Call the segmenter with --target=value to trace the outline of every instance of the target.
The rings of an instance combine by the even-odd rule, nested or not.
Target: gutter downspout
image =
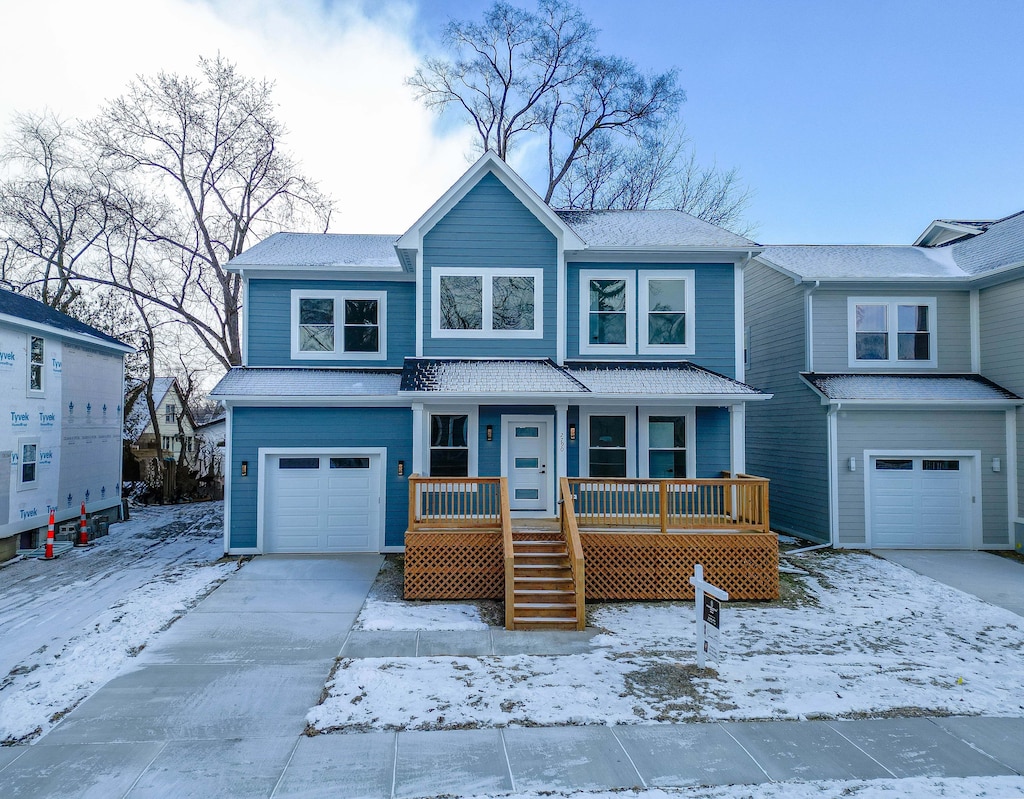
[[[839,525],[839,494],[838,479],[839,473],[838,458],[838,414],[843,404],[839,403],[830,406],[827,415],[828,436],[827,436],[829,518],[829,545],[835,546]]]

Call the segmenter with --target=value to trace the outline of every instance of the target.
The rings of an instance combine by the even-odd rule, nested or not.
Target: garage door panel
[[[970,457],[939,459],[917,457],[891,458],[873,458],[868,463],[870,503],[871,546],[884,548],[963,548],[969,545],[970,537],[971,506]]]

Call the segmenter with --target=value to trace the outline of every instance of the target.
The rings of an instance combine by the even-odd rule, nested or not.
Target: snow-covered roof
[[[610,247],[681,247],[753,247],[758,246],[752,241],[681,211],[669,210],[556,210],[557,215],[572,228],[591,248]]]
[[[399,370],[309,369],[235,367],[222,378],[210,393],[210,397],[215,399],[249,397],[317,397],[340,396],[396,396],[402,379]]]
[[[137,441],[151,423],[151,417],[145,395],[145,386],[138,394],[124,421],[124,434],[126,439],[130,441]],[[159,409],[166,395],[174,383],[174,377],[155,377],[153,383],[153,394],[154,406]]]
[[[0,315],[14,318],[50,328],[59,332],[67,333],[79,338],[83,337],[91,339],[98,345],[111,346],[131,353],[132,349],[117,339],[99,330],[32,298],[9,291],[0,289]]]
[[[1011,401],[1022,399],[1014,393],[977,374],[943,375],[910,374],[888,375],[803,373],[803,377],[826,398],[833,400],[921,401],[950,402],[973,402]]]
[[[387,268],[398,270],[402,268],[394,246],[400,235],[337,234],[288,233],[276,233],[233,258],[228,265],[230,269],[242,269],[248,267],[340,267],[382,269]]]
[[[957,241],[946,248],[951,251],[958,265],[970,275],[977,275],[1006,266],[1024,263],[1024,211],[986,225],[981,233],[975,236]]]
[[[492,393],[522,394],[535,393],[583,393],[587,390],[548,359],[452,359],[406,358],[402,379],[402,391],[461,393],[469,394]]]
[[[616,363],[595,363],[578,361],[566,363],[566,372],[586,387],[591,393],[614,395],[723,395],[753,397],[764,397],[763,393],[753,387],[688,362]]]
[[[805,280],[826,280],[863,279],[894,280],[912,278],[930,278],[934,279],[963,278],[967,275],[956,263],[950,249],[935,249],[905,245],[788,245],[766,247],[759,258]]]

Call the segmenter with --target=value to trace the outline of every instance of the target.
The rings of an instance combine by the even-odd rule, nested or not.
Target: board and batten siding
[[[1006,471],[992,472],[992,457],[1006,458],[1004,411],[979,411],[875,410],[867,411],[839,410],[838,431],[839,533],[836,544],[844,546],[862,546],[866,544],[865,495],[865,450],[880,450],[897,455],[904,451],[934,451],[937,455],[954,450],[981,450],[981,490],[983,537],[983,546],[1005,546],[1008,542]],[[856,458],[857,470],[851,473],[846,465],[851,457]]]
[[[258,449],[263,448],[312,448],[385,447],[387,451],[385,470],[386,479],[385,516],[385,547],[402,546],[408,519],[408,470],[405,477],[397,477],[397,461],[404,460],[408,469],[412,462],[412,412],[407,408],[263,408],[235,407],[232,412],[231,482],[229,548],[254,548],[257,543],[257,513],[259,473]],[[240,477],[242,460],[248,463],[247,477]]]
[[[557,357],[557,243],[554,234],[492,173],[487,173],[423,238],[423,355],[429,357]],[[434,267],[483,268],[543,268],[543,338],[432,338],[431,333],[432,291],[432,271]]]
[[[983,375],[1020,396],[1024,396],[1024,316],[1024,280],[1016,280],[979,291],[981,370]],[[1017,439],[1018,515],[1024,512],[1024,409],[1017,409]]]
[[[918,289],[898,290],[818,290],[812,295],[813,313],[813,371],[818,372],[871,372],[900,370],[904,367],[887,364],[875,367],[851,366],[849,360],[849,324],[848,297],[872,297],[896,299],[903,297],[934,297],[936,301],[936,333],[937,367],[930,369],[907,366],[904,371],[944,373],[965,373],[971,370],[970,297],[967,291],[934,291],[922,286]]]
[[[730,377],[736,377],[735,281],[733,264],[651,263],[625,262],[569,262],[567,266],[566,352],[569,359],[606,359],[620,356],[580,354],[581,270],[636,273],[640,271],[693,270],[695,274],[694,314],[695,350],[693,355],[632,354],[627,356],[630,360],[686,360]],[[634,285],[633,310],[637,327],[645,322],[640,319],[637,293],[640,287],[635,276]],[[639,326],[635,338],[639,341]]]
[[[775,396],[769,401],[748,403],[746,413],[746,472],[770,479],[770,509],[773,528],[815,541],[829,541],[828,435],[827,416],[819,398],[798,376],[805,366],[805,292],[790,278],[755,261],[744,269],[745,318],[749,331],[746,383]]]
[[[381,281],[249,279],[246,299],[248,328],[245,332],[248,343],[247,366],[259,367],[292,366],[319,368],[338,366],[371,367],[402,366],[404,357],[415,355],[415,285],[411,282]],[[291,354],[291,294],[292,290],[321,291],[386,291],[386,312],[387,360],[354,360],[292,359]]]

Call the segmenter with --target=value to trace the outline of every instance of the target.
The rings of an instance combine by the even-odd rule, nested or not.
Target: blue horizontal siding
[[[687,360],[730,377],[735,377],[735,325],[735,289],[734,266],[730,264],[572,263],[567,265],[567,314],[566,319],[567,357],[574,359],[605,359],[618,356],[580,354],[580,270],[605,270],[617,272],[634,272],[656,270],[693,270],[695,274],[695,354],[687,356],[657,355],[629,355],[629,359],[646,360]],[[642,324],[634,296],[634,308],[637,325]]]
[[[405,460],[408,476],[412,461],[412,415],[410,409],[395,408],[240,408],[232,411],[232,447],[229,543],[232,548],[255,547],[257,534],[257,494],[259,475],[258,448],[265,447],[387,447],[385,517],[385,546],[402,546],[408,519],[408,479],[397,475],[397,461]],[[248,461],[248,476],[240,477],[241,461]]]
[[[479,476],[501,476],[501,437],[502,433],[501,416],[506,415],[533,415],[549,417],[552,422],[552,430],[555,419],[555,410],[553,406],[480,406],[479,411],[478,452],[478,464]],[[490,443],[486,439],[486,425],[493,425],[493,439]],[[556,448],[558,431],[554,431]]]
[[[410,282],[374,281],[249,279],[246,301],[248,305],[247,320],[248,366],[302,366],[307,367],[354,366],[359,367],[402,366],[404,357],[415,355],[415,284]],[[291,358],[291,290],[334,291],[383,291],[387,293],[386,312],[387,360],[319,360]]]
[[[706,407],[697,407],[696,412],[696,460],[697,478],[720,478],[722,472],[731,470],[730,447],[730,414],[728,408]]]
[[[492,173],[487,173],[425,236],[423,252],[424,356],[555,357],[557,349],[557,245],[555,237]],[[431,338],[432,267],[487,267],[542,268],[544,285],[543,308],[543,338],[529,339]]]

